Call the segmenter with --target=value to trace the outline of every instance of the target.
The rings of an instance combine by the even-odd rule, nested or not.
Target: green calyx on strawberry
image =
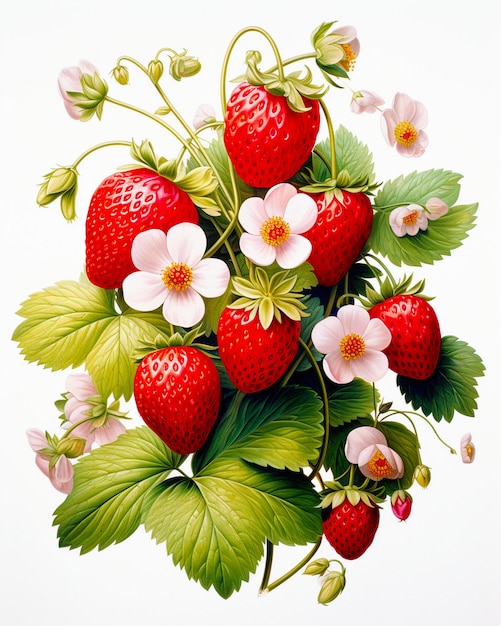
[[[223,310],[218,323],[217,336],[219,355],[231,382],[243,393],[254,393],[270,387],[278,381],[286,371],[297,353],[300,331],[300,320],[304,313],[305,306],[301,301],[302,294],[293,290],[297,279],[286,270],[277,272],[270,278],[263,268],[257,268],[253,277],[248,279],[237,277],[233,279],[233,291],[239,298]]]
[[[150,351],[139,363],[134,377],[134,397],[138,412],[147,426],[157,434],[171,450],[178,454],[185,455],[196,452],[202,447],[217,419],[221,400],[221,388],[219,374],[211,358],[195,345],[182,345],[189,343],[192,337],[191,333],[182,339],[177,333],[171,337],[167,346]]]
[[[325,88],[312,84],[310,70],[302,79],[297,72],[284,77],[283,68],[279,68],[278,73],[263,73],[257,67],[261,59],[260,52],[250,51],[247,55],[247,71],[229,97],[225,114],[223,139],[229,157],[239,177],[248,185],[260,188],[268,188],[278,183],[286,181],[297,173],[311,155],[320,127],[320,109],[318,101],[325,93]]]
[[[337,483],[326,483],[327,488],[322,494],[322,523],[324,536],[340,557],[350,560],[355,560],[365,553],[372,543],[379,525],[380,513],[380,508],[377,503],[381,501],[376,495],[355,487],[344,487]]]
[[[387,280],[382,283],[380,295],[371,288],[367,288],[367,300],[365,304],[370,306],[369,311],[370,317],[380,319],[388,328],[392,335],[392,339],[388,347],[384,351],[388,358],[389,368],[398,374],[412,379],[421,380],[428,379],[434,372],[437,366],[441,349],[441,334],[439,322],[436,313],[428,301],[428,297],[421,293],[424,286],[424,280],[413,286],[410,285],[412,277],[404,278],[398,285],[393,285]]]

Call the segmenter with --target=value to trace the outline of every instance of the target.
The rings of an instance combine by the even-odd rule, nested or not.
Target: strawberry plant
[[[329,603],[345,589],[345,567],[339,559],[360,559],[377,537],[378,526],[411,517],[411,487],[428,485],[431,477],[421,444],[420,427],[432,430],[447,449],[456,452],[438,433],[435,423],[475,415],[478,379],[485,373],[482,359],[468,343],[452,335],[448,320],[439,320],[422,279],[397,271],[436,263],[460,246],[475,223],[477,204],[458,203],[461,174],[442,168],[406,174],[379,184],[370,148],[343,126],[336,127],[330,113],[341,105],[361,47],[355,31],[326,21],[311,34],[312,49],[285,59],[270,34],[260,27],[243,28],[231,41],[221,67],[221,111],[202,107],[192,128],[169,95],[168,81],[194,78],[202,65],[193,56],[163,48],[144,64],[122,56],[113,70],[111,87],[89,61],[63,71],[58,82],[65,106],[72,118],[88,122],[117,105],[158,124],[156,147],[150,140],[105,142],[81,152],[72,163],[46,173],[36,197],[41,207],[59,202],[63,217],[70,222],[86,213],[85,272],[30,294],[18,309],[21,320],[12,335],[25,359],[53,371],[68,370],[67,389],[56,402],[62,433],[29,429],[28,440],[38,465],[64,497],[54,513],[60,546],[87,552],[124,541],[142,526],[190,578],[227,599],[262,565],[261,591],[271,591],[299,572],[323,577],[318,602]],[[424,105],[399,92],[391,108],[375,93],[351,90],[353,111],[379,111],[386,143],[404,157],[417,158],[427,149]],[[79,164],[109,146],[125,150],[124,161],[105,173],[86,208],[78,193]],[[159,99],[154,114],[110,94],[133,80],[128,64],[148,77]],[[263,71],[261,50],[248,51],[239,77],[227,76],[236,43],[250,32],[260,35],[276,57],[272,68]],[[278,545],[304,546],[305,556],[285,574],[274,577],[274,551]],[[377,383],[394,373],[396,399],[383,401]],[[157,153],[166,134],[178,146],[169,156]],[[476,451],[469,434],[460,452],[471,463]],[[228,82],[238,83],[228,96]],[[321,548],[327,556],[313,559]]]

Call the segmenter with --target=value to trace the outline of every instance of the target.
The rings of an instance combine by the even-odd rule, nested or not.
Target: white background
[[[57,626],[188,623],[299,626],[320,621],[356,625],[393,620],[412,626],[425,623],[488,626],[500,623],[499,474],[500,405],[498,397],[499,309],[499,156],[499,71],[493,2],[455,3],[426,0],[278,2],[255,0],[249,3],[203,2],[18,0],[15,4],[4,3],[0,22],[2,113],[0,118],[3,159],[1,207],[2,305],[1,341],[2,447],[0,622],[6,626]],[[239,593],[224,601],[212,591],[206,592],[173,565],[162,544],[157,546],[141,529],[125,543],[86,556],[58,548],[51,514],[62,498],[37,469],[24,432],[31,427],[57,432],[58,422],[53,402],[63,390],[67,372],[53,373],[23,361],[10,337],[20,319],[14,313],[28,295],[63,279],[77,279],[83,265],[83,231],[86,206],[94,187],[111,171],[130,160],[123,148],[92,156],[80,168],[79,220],[67,225],[56,205],[40,209],[34,200],[43,175],[56,165],[68,165],[87,147],[108,139],[151,138],[159,152],[169,156],[169,141],[150,124],[129,113],[105,106],[103,121],[75,122],[66,115],[55,84],[59,69],[87,57],[107,79],[118,55],[127,54],[147,63],[160,47],[186,48],[203,63],[202,75],[179,84],[167,78],[166,89],[189,122],[199,103],[208,102],[219,108],[219,68],[228,42],[239,29],[253,23],[272,33],[285,58],[308,50],[310,34],[323,20],[355,25],[363,47],[351,82],[354,88],[374,89],[389,103],[397,90],[424,102],[429,112],[429,148],[421,159],[403,160],[383,142],[377,116],[355,116],[349,112],[349,90],[329,92],[328,101],[335,124],[343,123],[373,149],[378,180],[383,181],[411,171],[439,167],[463,173],[461,203],[479,202],[478,224],[462,247],[435,266],[415,270],[415,278],[425,277],[445,334],[453,334],[471,345],[482,355],[488,372],[479,385],[479,407],[475,419],[458,415],[452,424],[438,424],[440,435],[456,447],[463,432],[472,431],[479,455],[470,467],[448,453],[425,424],[420,425],[423,461],[433,468],[429,489],[413,488],[414,509],[407,523],[398,523],[386,505],[374,544],[359,561],[347,564],[347,588],[329,608],[317,605],[317,580],[300,575],[265,597],[256,597],[263,564]],[[113,96],[156,107],[153,92],[133,69],[130,88],[111,87]],[[279,548],[273,579],[298,561],[305,551]],[[236,52],[233,76],[242,71],[244,50],[256,47],[269,54],[265,40],[248,38]],[[390,376],[384,386],[385,399],[403,407]],[[336,557],[326,545],[319,555]]]

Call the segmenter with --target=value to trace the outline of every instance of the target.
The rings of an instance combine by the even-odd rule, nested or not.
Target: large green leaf
[[[449,171],[439,169],[413,173],[398,178],[385,184],[375,197],[374,206],[376,210],[368,245],[374,252],[383,254],[397,266],[404,264],[412,266],[420,266],[424,264],[431,264],[451,254],[452,250],[458,248],[474,225],[478,204],[453,206],[458,197],[460,189],[459,180],[462,175]],[[450,207],[447,214],[436,220],[429,221],[427,229],[413,236],[396,237],[389,224],[391,211],[395,208],[413,203],[423,206],[432,197],[438,197]]]
[[[212,431],[205,447],[193,456],[192,469],[197,472],[231,446],[232,451],[244,460],[264,466],[268,465],[280,469],[298,470],[317,458],[323,437],[323,422],[322,402],[313,390],[303,387],[288,386],[254,394],[236,394]]]
[[[371,413],[374,409],[374,403],[378,401],[379,395],[373,389],[373,385],[361,379],[356,378],[350,383],[343,385],[338,385],[329,395],[329,418],[331,427],[335,427],[354,420]]]
[[[189,577],[199,581],[206,590],[213,586],[222,597],[227,598],[253,573],[264,552],[264,544],[267,539],[274,543],[303,544],[316,541],[322,532],[318,495],[304,474],[281,471],[255,466],[238,459],[234,452],[227,450],[223,455],[204,468],[201,473],[192,478],[178,478],[169,480],[157,486],[148,496],[145,527],[157,542],[165,542],[167,551],[176,563],[185,569]]]
[[[134,352],[141,341],[153,343],[158,334],[168,330],[164,320],[157,312],[147,313],[140,316],[135,311],[127,310],[121,314],[114,307],[114,291],[99,288],[89,283],[84,276],[80,281],[63,281],[32,295],[22,304],[18,314],[26,319],[14,330],[13,340],[18,342],[22,353],[28,361],[35,362],[53,370],[60,370],[70,367],[76,368],[84,363],[98,392],[105,398],[112,394],[117,398],[123,395],[127,400],[132,396],[135,365]]]
[[[435,420],[440,421],[443,417],[448,422],[452,421],[456,411],[464,415],[473,417],[477,406],[476,399],[478,395],[477,388],[477,378],[483,376],[485,368],[479,355],[467,343],[452,336],[443,336],[441,343],[441,351],[437,367],[433,375],[428,379],[421,381],[397,375],[397,383],[407,402],[412,404],[415,409],[422,409],[425,415],[432,414]]]
[[[56,509],[54,524],[59,526],[58,531],[60,547],[80,548],[82,554],[97,548],[102,549],[126,539],[136,530],[141,522],[143,500],[147,492],[160,481],[165,480],[173,469],[179,466],[183,458],[169,450],[149,428],[144,426],[126,432],[114,442],[93,450],[90,454],[83,457],[75,464],[74,487],[63,503]]]

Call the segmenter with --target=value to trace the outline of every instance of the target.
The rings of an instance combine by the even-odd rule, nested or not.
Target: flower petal
[[[200,261],[193,270],[193,279],[191,285],[193,289],[203,296],[209,298],[221,296],[226,290],[228,286],[230,278],[230,270],[224,261],[214,258],[207,258]]]
[[[367,310],[359,306],[350,304],[341,307],[338,312],[337,316],[343,326],[345,335],[355,333],[363,337],[364,337],[366,329],[370,320],[369,314]]]
[[[284,216],[287,205],[292,198],[298,194],[297,189],[292,185],[288,183],[279,183],[268,190],[264,198],[264,208],[268,217],[277,216],[283,217]]]
[[[79,401],[85,401],[89,398],[96,395],[98,393],[93,384],[92,379],[87,373],[70,373],[66,380],[66,390],[70,393]]]
[[[363,426],[353,429],[347,436],[345,447],[345,456],[350,463],[358,464],[358,460],[361,452],[369,446],[377,444],[387,445],[387,441],[385,435],[377,428],[370,426]]]
[[[375,318],[369,320],[364,336],[365,345],[367,349],[380,350],[384,350],[390,344],[392,337],[391,333],[387,326],[379,318]]]
[[[298,234],[304,233],[315,225],[318,215],[318,209],[315,200],[310,196],[304,193],[298,193],[291,198],[287,204],[283,217],[290,227],[291,233]]]
[[[139,311],[150,311],[160,307],[163,303],[169,291],[163,282],[160,275],[147,272],[139,271],[131,274],[126,277],[122,285],[124,300],[131,307]]]
[[[339,344],[345,333],[342,324],[338,318],[334,316],[331,316],[319,321],[313,328],[311,335],[312,342],[317,350],[323,354],[328,354],[337,350],[341,356]]]
[[[65,483],[69,481],[73,478],[74,470],[73,466],[70,460],[65,456],[61,455],[57,461],[53,470],[54,472],[54,477],[58,482]]]
[[[108,418],[105,425],[98,428],[94,430],[95,436],[95,440],[98,445],[104,445],[112,442],[116,440],[118,436],[126,432],[126,428],[124,424],[120,420],[113,418]]]
[[[352,370],[355,376],[363,379],[369,382],[375,382],[384,377],[388,370],[388,358],[382,351],[366,349],[363,356],[355,360],[350,361],[352,364]]]
[[[310,241],[301,235],[295,235],[293,234],[289,236],[288,240],[281,245],[276,247],[276,259],[278,264],[285,269],[289,269],[297,267],[303,263],[309,258],[312,249],[312,245]]]
[[[276,260],[276,248],[265,243],[261,236],[248,233],[243,233],[240,239],[240,248],[243,254],[251,261],[257,265],[264,266],[269,266]]]
[[[166,236],[162,230],[156,229],[151,229],[140,233],[134,239],[131,250],[132,261],[137,269],[143,271],[158,274],[162,272],[172,261],[167,251]]]
[[[205,311],[205,305],[201,296],[193,288],[189,287],[183,291],[169,290],[163,306],[163,314],[166,320],[174,325],[186,328],[193,326],[199,322],[203,318]]]
[[[195,223],[183,222],[173,226],[168,230],[166,240],[168,253],[174,262],[179,262],[184,263],[192,268],[201,260],[206,250],[207,244],[207,238],[203,229]]]
[[[399,122],[402,121],[411,121],[415,114],[416,108],[416,103],[411,97],[406,94],[402,93],[398,93],[394,95],[393,104],[393,108],[397,117]]]
[[[325,373],[329,379],[338,384],[346,384],[352,381],[355,376],[352,365],[353,361],[345,360],[342,355],[340,350],[337,350],[326,355],[323,360],[323,368]]]
[[[44,448],[48,448],[48,443],[45,434],[38,429],[32,428],[26,431],[28,442],[32,450],[36,452]]]
[[[238,218],[243,229],[249,233],[255,235],[260,235],[260,231],[263,223],[267,221],[269,217],[265,211],[263,199],[258,197],[252,197],[245,200],[240,207]]]

